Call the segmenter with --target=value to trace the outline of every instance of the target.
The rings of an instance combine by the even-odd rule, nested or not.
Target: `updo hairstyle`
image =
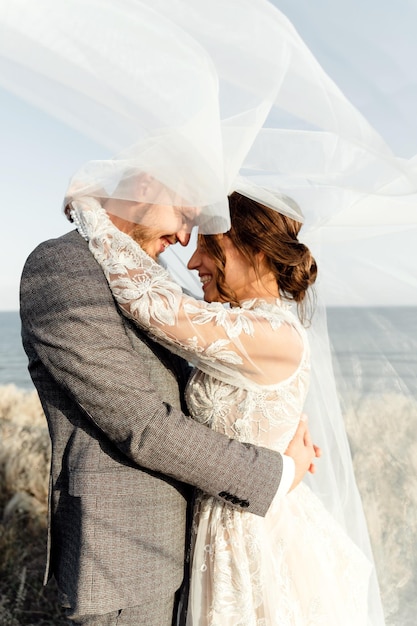
[[[315,282],[317,275],[317,265],[309,249],[304,244],[299,242],[297,237],[302,224],[235,191],[229,197],[231,228],[225,235],[229,237],[234,245],[256,271],[255,254],[263,251],[268,266],[275,276],[280,294],[283,299],[297,302],[299,317],[303,322],[307,319],[305,302],[307,293],[311,306],[314,302],[314,295],[307,291]],[[225,268],[226,260],[221,243],[221,238],[217,235],[199,235],[199,242],[213,260],[218,271],[217,282],[218,292],[233,305],[238,305],[235,294],[225,283]],[[287,199],[293,204],[293,200]]]

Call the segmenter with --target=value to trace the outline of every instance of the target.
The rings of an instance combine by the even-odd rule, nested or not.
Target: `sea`
[[[353,391],[364,393],[377,393],[386,390],[409,392],[417,397],[417,307],[405,307],[377,307],[373,308],[337,307],[328,309],[328,326],[331,346],[334,359],[334,369],[340,392],[345,395]],[[0,312],[0,385],[13,384],[24,390],[32,390],[33,386],[27,368],[27,359],[21,343],[20,332],[20,321],[18,311]]]
[[[374,308],[348,307],[329,308],[327,316],[327,321],[332,352],[334,369],[339,392],[345,396],[353,392],[364,394],[400,393],[417,397],[417,307],[406,306]]]
[[[0,386],[12,384],[24,390],[33,390],[34,388],[27,367],[28,360],[22,346],[20,330],[20,320],[19,313],[14,311],[4,311],[0,313]]]

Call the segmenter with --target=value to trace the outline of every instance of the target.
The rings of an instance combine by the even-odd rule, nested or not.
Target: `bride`
[[[90,249],[102,267],[115,297],[123,312],[151,334],[156,340],[195,365],[195,371],[188,385],[187,404],[193,418],[233,438],[284,452],[294,434],[309,385],[310,354],[305,330],[289,303],[296,302],[301,320],[307,323],[305,302],[317,273],[316,263],[308,248],[297,239],[302,219],[296,205],[284,197],[276,196],[275,208],[269,208],[235,191],[229,199],[232,228],[223,235],[199,235],[197,248],[189,262],[189,268],[198,270],[204,293],[204,302],[185,295],[165,270],[141,249],[132,239],[114,226],[95,198],[82,198],[72,203],[71,217],[89,243]],[[187,624],[204,626],[268,625],[293,626],[366,626],[368,583],[371,564],[306,485],[302,483],[290,493],[276,497],[265,518],[244,512],[201,492],[196,499],[192,525],[192,562]]]

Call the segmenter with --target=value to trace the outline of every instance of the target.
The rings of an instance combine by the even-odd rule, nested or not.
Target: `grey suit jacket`
[[[183,574],[186,507],[191,485],[255,514],[264,516],[278,487],[282,470],[282,458],[277,453],[232,441],[185,416],[180,410],[185,368],[183,362],[156,345],[119,313],[101,269],[92,256],[85,241],[75,231],[42,244],[27,259],[21,282],[21,311],[23,343],[28,356],[30,373],[40,396],[47,419],[52,443],[49,542],[47,576],[55,576],[72,609],[80,613],[103,613],[138,604],[158,595],[169,595],[179,587]]]

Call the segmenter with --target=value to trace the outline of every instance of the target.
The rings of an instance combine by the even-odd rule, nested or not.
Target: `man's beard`
[[[155,238],[154,231],[150,228],[137,224],[129,234],[135,242],[139,244],[146,253],[147,251],[147,245],[152,242]]]

